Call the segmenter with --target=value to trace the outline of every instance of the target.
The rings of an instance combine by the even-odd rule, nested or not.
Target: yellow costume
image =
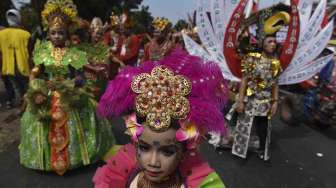
[[[29,61],[28,45],[29,39],[31,35],[30,34],[30,33],[22,29],[16,28],[7,28],[0,31],[0,50],[2,53],[2,75],[15,75],[15,64],[16,62],[16,67],[19,72],[20,73],[24,76],[29,76],[29,71],[30,73],[28,59]]]

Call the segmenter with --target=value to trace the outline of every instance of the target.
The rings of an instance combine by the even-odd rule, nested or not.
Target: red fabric
[[[68,119],[66,115],[63,118],[57,122],[53,119],[51,123],[51,126],[49,132],[48,138],[50,146],[51,153],[50,160],[51,168],[59,175],[63,175],[67,170],[70,164],[70,160],[68,152],[69,137],[68,130],[68,125],[67,123]],[[60,97],[55,94],[52,96],[51,107],[51,112],[52,114],[56,113],[60,110],[64,112],[60,107]]]
[[[309,89],[313,88],[317,86],[315,82],[314,83],[314,79],[310,79],[306,81],[300,83],[299,85],[305,89]]]
[[[121,148],[115,156],[108,160],[107,164],[102,167],[98,168],[93,178],[93,181],[95,185],[95,188],[124,188],[126,185],[129,177],[136,166],[136,158],[135,149],[133,145],[129,144]]]
[[[144,56],[142,62],[149,61],[150,59],[150,53],[151,43],[147,43],[145,46],[144,51]]]
[[[111,36],[110,31],[108,31],[104,33],[103,40],[105,45],[110,46],[112,38],[111,40]]]
[[[214,172],[214,170],[209,166],[207,162],[204,161],[201,157],[198,152],[194,151],[189,151],[186,155],[186,157],[181,164],[179,169],[182,176],[186,181],[186,187],[191,188],[195,188],[199,187],[199,186],[210,173]]]
[[[124,45],[127,41],[128,42],[127,47],[126,53],[125,55],[121,55],[119,52],[118,59],[119,59],[125,63],[127,65],[133,65],[135,64],[137,60],[140,47],[141,41],[141,37],[136,35],[131,35],[127,40],[126,38],[123,42]],[[121,50],[122,46],[121,46],[120,51],[121,53]]]
[[[321,26],[321,28],[323,28],[327,25],[329,21],[328,20],[328,13],[327,11],[323,19]]]

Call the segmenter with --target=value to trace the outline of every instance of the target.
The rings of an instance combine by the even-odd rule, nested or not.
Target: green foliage
[[[31,112],[41,121],[45,122],[49,122],[50,120],[50,115],[49,111],[51,106],[50,107],[51,98],[48,93],[49,91],[47,87],[47,85],[45,81],[40,79],[35,79],[31,81],[30,80],[29,87],[26,94],[27,98],[26,98],[29,105],[31,109]],[[42,95],[45,99],[44,103],[38,104],[35,101],[35,100],[38,95]]]
[[[22,24],[24,28],[30,32],[33,32],[39,24],[40,23],[39,14],[30,6],[26,6],[21,9]]]
[[[133,11],[130,16],[131,16],[131,19],[134,24],[132,28],[132,31],[137,34],[142,33],[150,32],[152,28],[152,25],[153,17],[149,11],[149,7],[147,6],[142,6],[140,10],[136,11]]]
[[[80,50],[86,52],[87,56],[89,62],[95,64],[100,64],[105,63],[105,61],[108,55],[108,47],[102,43],[100,43],[93,45],[90,43],[82,43],[77,46],[76,47]]]
[[[178,20],[174,27],[175,30],[177,31],[181,31],[183,29],[188,28],[188,22],[182,19]]]
[[[75,87],[75,79],[69,80],[59,80],[55,79],[49,80],[49,84],[45,80],[39,79],[35,79],[30,82],[29,88],[27,92],[27,101],[31,109],[31,111],[40,121],[47,122],[51,120],[50,114],[52,98],[52,92],[49,87],[49,85],[53,87],[55,91],[59,92],[61,97],[60,98],[62,105],[65,111],[69,111],[70,109],[77,108],[82,108],[86,104],[89,99],[93,97],[88,91],[87,86],[81,87]],[[44,98],[43,103],[37,104],[36,101],[36,97],[41,94]]]
[[[10,8],[11,4],[10,0],[1,0],[0,3],[0,25],[5,26],[7,26],[7,23],[5,15],[6,11],[11,8],[11,6]]]
[[[122,10],[126,9],[127,10],[137,8],[141,4],[142,0],[74,0],[74,2],[77,6],[77,7],[80,17],[82,17],[85,19],[90,20],[94,17],[99,17],[103,19],[101,20],[109,20],[110,15],[113,10],[116,11],[117,9],[117,13],[122,13]]]
[[[103,19],[104,20],[108,20],[111,13],[115,6],[116,8],[120,10],[124,8],[137,8],[139,4],[141,4],[142,0],[73,0],[77,7],[79,14],[79,16],[85,19],[90,20],[94,17],[99,17]],[[41,12],[46,1],[47,0],[32,0],[32,4],[35,9],[39,12]]]

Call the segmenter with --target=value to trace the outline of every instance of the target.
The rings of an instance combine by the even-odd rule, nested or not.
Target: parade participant
[[[243,76],[241,84],[240,83],[239,94],[237,104],[237,112],[241,113],[238,117],[237,125],[236,129],[248,128],[250,131],[253,123],[256,128],[257,134],[259,138],[259,146],[258,153],[260,158],[264,159],[265,150],[269,143],[266,144],[266,138],[268,134],[268,120],[276,113],[279,99],[278,88],[278,77],[281,71],[281,67],[280,62],[276,53],[277,48],[277,44],[275,36],[266,36],[262,44],[263,45],[261,53],[250,53],[243,58],[242,63],[242,70]],[[236,136],[233,144],[234,146],[240,137]],[[234,154],[241,155],[237,153],[233,150]],[[236,135],[240,135],[238,131]]]
[[[74,168],[91,164],[100,159],[111,146],[114,142],[109,123],[105,120],[99,120],[95,114],[96,102],[92,97],[91,93],[87,91],[87,87],[82,72],[82,68],[87,62],[86,54],[83,52],[71,46],[66,46],[66,42],[70,26],[75,26],[77,13],[76,7],[71,0],[50,0],[46,3],[42,14],[43,24],[48,33],[50,41],[38,42],[35,47],[33,60],[35,65],[30,76],[29,88],[26,95],[27,107],[21,119],[20,163],[24,166],[28,168],[44,171],[54,171],[59,175],[63,175],[67,171]]]
[[[100,18],[96,17],[92,19],[92,21],[89,30],[90,39],[89,42],[82,42],[76,46],[77,48],[87,53],[88,63],[84,67],[84,74],[87,81],[87,84],[91,86],[96,97],[96,99],[99,99],[101,95],[104,90],[108,80],[109,80],[108,65],[107,61],[109,48],[104,42],[103,37],[104,28],[103,27],[103,23]]]
[[[101,19],[97,17],[96,17],[92,19],[90,27],[91,38],[91,42],[95,44],[96,43],[101,42],[103,39],[103,23]]]
[[[333,23],[324,24],[323,20],[325,9],[325,0],[319,2],[318,7],[313,14],[308,5],[304,6],[296,1],[289,1],[285,4],[276,2],[272,3],[258,2],[254,14],[253,6],[246,0],[234,1],[224,4],[213,0],[211,7],[216,7],[207,13],[201,0],[198,0],[197,23],[198,33],[203,46],[199,45],[194,41],[184,35],[187,50],[190,54],[200,56],[205,59],[218,63],[225,78],[233,82],[240,82],[240,95],[226,117],[230,120],[236,108],[240,113],[235,131],[231,132],[234,139],[232,147],[232,153],[245,159],[250,144],[253,120],[256,120],[255,124],[260,141],[258,154],[260,158],[266,161],[270,159],[269,150],[271,130],[271,118],[276,112],[278,100],[278,85],[287,85],[299,83],[309,79],[322,69],[330,60],[331,56],[319,55],[327,44],[331,36],[333,28]],[[282,46],[278,48],[278,39]],[[237,45],[237,38],[241,43]],[[299,18],[303,15],[309,15],[305,17]],[[250,40],[244,40],[251,36]],[[210,22],[209,18],[214,18]]]
[[[104,90],[109,79],[109,67],[108,63],[109,53],[109,47],[104,43],[103,36],[104,30],[102,22],[100,18],[96,17],[92,21],[90,27],[90,42],[84,42],[80,43],[77,47],[82,51],[86,52],[88,59],[89,63],[84,66],[85,73],[84,75],[88,82],[87,82],[91,87],[95,96],[99,99]]]
[[[8,108],[14,105],[20,105],[22,101],[22,97],[26,90],[29,75],[30,71],[29,58],[29,45],[31,34],[20,26],[21,24],[21,16],[19,11],[12,9],[6,12],[6,16],[9,27],[4,29],[0,31],[0,51],[2,54],[2,78],[5,84],[7,95],[6,104]]]
[[[128,65],[135,66],[137,62],[138,58],[139,51],[142,37],[142,35],[138,35],[132,34],[130,28],[128,27],[123,27],[121,31],[121,33],[123,41],[120,51],[120,55],[119,53],[118,56],[115,57],[118,59],[126,65]]]
[[[139,34],[141,35],[132,34],[131,29],[133,25],[132,21],[128,18],[128,14],[124,13],[122,16],[122,20],[119,24],[119,29],[115,30],[117,35],[114,35],[117,37],[112,41],[114,42],[113,47],[110,51],[110,71],[112,75],[110,79],[113,79],[117,74],[120,69],[126,65],[135,66],[136,66],[138,59],[141,42],[143,35]],[[113,23],[114,22],[112,18],[111,18]]]
[[[227,94],[226,84],[217,65],[210,63],[205,63],[199,58],[187,55],[184,51],[176,50],[161,61],[146,62],[135,68],[131,67],[124,68],[114,80],[110,82],[106,91],[99,103],[98,112],[104,117],[124,115],[127,133],[132,137],[133,143],[114,149],[106,165],[98,169],[93,179],[96,188],[121,188],[128,187],[132,188],[181,187],[202,188],[225,187],[217,174],[200,156],[198,149],[201,139],[206,133],[212,130],[216,131],[225,132],[224,118],[220,110],[226,103]]]
[[[120,30],[122,23],[121,25],[121,20],[120,16],[116,15],[112,12],[111,16],[110,17],[110,22],[108,26],[107,30],[104,34],[104,43],[109,46],[115,51],[116,51],[120,48],[122,44],[121,43]]]
[[[145,45],[143,62],[148,61],[156,61],[161,59],[170,53],[174,46],[171,40],[170,39],[170,33],[171,24],[168,19],[158,17],[153,21],[153,25],[154,29],[153,37],[148,44]]]
[[[121,32],[123,25],[122,21],[121,20],[121,16],[115,15],[112,11],[112,15],[110,17],[110,22],[108,30],[105,32],[104,37],[104,44],[110,47],[109,52],[109,78],[110,80],[114,78],[117,75],[120,68],[125,66],[124,62],[119,59],[118,56],[120,54],[125,38],[122,34]]]

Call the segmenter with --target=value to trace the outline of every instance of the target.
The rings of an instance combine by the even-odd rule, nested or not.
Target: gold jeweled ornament
[[[185,119],[190,110],[190,105],[188,100],[186,97],[191,91],[191,83],[188,79],[183,76],[179,75],[174,75],[173,71],[166,67],[162,66],[157,66],[152,70],[151,74],[144,73],[140,74],[133,78],[131,87],[134,92],[138,94],[135,104],[136,110],[139,116],[146,117],[146,124],[152,129],[156,131],[163,131],[169,128],[171,122],[171,118],[178,119]]]
[[[60,66],[64,55],[65,55],[66,49],[67,48],[52,48],[51,52],[51,56],[53,57],[55,61],[55,65],[58,66]]]
[[[50,27],[57,28],[65,28],[66,26],[65,20],[63,19],[59,16],[55,16],[51,21],[50,23]]]

